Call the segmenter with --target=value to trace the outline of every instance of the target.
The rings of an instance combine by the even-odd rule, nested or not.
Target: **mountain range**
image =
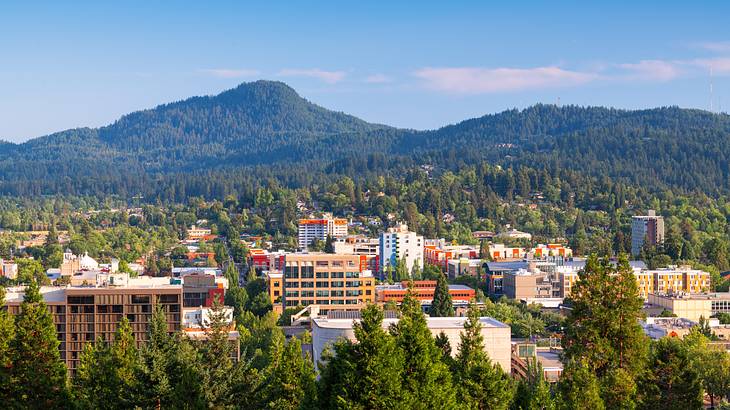
[[[634,111],[597,107],[537,105],[521,110],[515,109],[468,120],[435,130],[417,131],[370,123],[344,113],[332,111],[307,101],[282,82],[258,81],[244,84],[214,96],[195,97],[128,114],[108,126],[67,130],[18,144],[0,143],[0,193],[11,195],[74,194],[130,194],[149,190],[149,185],[164,182],[164,177],[199,178],[203,175],[245,170],[253,176],[277,176],[277,170],[297,170],[302,173],[346,174],[354,177],[366,173],[394,173],[423,164],[440,169],[449,169],[486,161],[506,167],[566,168],[599,178],[605,177],[658,190],[701,191],[713,196],[730,192],[730,116],[703,111],[670,107]]]

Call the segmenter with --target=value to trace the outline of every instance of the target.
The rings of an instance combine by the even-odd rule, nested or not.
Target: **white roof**
[[[463,328],[468,317],[426,317],[428,329],[438,329]],[[340,319],[318,318],[311,319],[318,327],[323,328],[346,329],[352,328],[355,321],[359,321],[359,319]],[[509,326],[491,317],[480,317],[479,319],[483,328],[503,328]],[[387,327],[398,322],[400,319],[386,318],[383,321],[383,327]]]

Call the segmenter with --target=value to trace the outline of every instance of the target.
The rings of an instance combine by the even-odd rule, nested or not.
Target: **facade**
[[[496,237],[504,239],[518,239],[531,240],[533,236],[529,233],[519,231],[515,229],[509,229],[509,230],[499,233]]]
[[[481,259],[475,259],[462,258],[458,259],[450,260],[449,259],[447,267],[447,273],[449,278],[454,278],[465,275],[475,277],[479,275],[483,263]]]
[[[339,239],[334,242],[334,253],[339,254],[357,255],[360,256],[361,266],[360,271],[370,270],[372,272],[380,272],[379,238],[370,238],[359,235],[357,236],[349,236]]]
[[[481,333],[484,338],[485,351],[493,362],[498,363],[505,372],[510,372],[511,362],[511,331],[509,326],[492,318],[480,317],[481,327]],[[353,322],[359,319],[344,319],[312,318],[312,327],[313,359],[316,366],[322,359],[322,353],[335,342],[343,338],[356,341],[353,330]],[[448,338],[451,346],[459,346],[460,336],[464,329],[465,317],[426,317],[427,325],[434,337],[443,332]],[[397,323],[399,319],[387,318],[383,320],[383,328],[387,329],[393,324]],[[452,355],[456,355],[457,349],[452,349]]]
[[[400,304],[408,291],[408,282],[404,281],[393,285],[380,285],[376,286],[376,301],[382,303],[393,301]],[[423,306],[430,306],[434,296],[437,281],[427,280],[413,281],[413,289],[415,298],[419,300]],[[467,305],[475,296],[475,290],[465,285],[449,285],[449,291],[454,305]]]
[[[402,224],[390,228],[380,236],[380,254],[381,276],[389,266],[394,267],[399,260],[404,260],[409,273],[414,265],[418,264],[418,266],[423,267],[424,263],[423,253],[424,249],[424,239],[416,233],[408,230],[407,224]]]
[[[283,285],[280,290],[284,307],[305,306],[313,304],[322,305],[322,310],[328,310],[324,307],[328,305],[334,309],[338,306],[375,302],[375,280],[370,271],[360,271],[360,257],[356,255],[343,255],[319,253],[296,253],[286,255],[283,276]],[[274,282],[276,278],[270,275],[269,290],[273,293],[277,287]]]
[[[454,260],[458,260],[464,258],[469,258],[473,259],[478,257],[479,253],[478,249],[469,245],[448,245],[444,246],[430,245],[425,245],[423,253],[424,255],[424,262],[431,265],[438,266],[442,272],[447,272],[449,261]]]
[[[517,247],[508,247],[503,244],[490,244],[489,247],[489,254],[492,259],[496,261],[502,260],[519,259],[524,259],[527,255],[525,248]]]
[[[16,279],[18,272],[18,265],[12,261],[8,261],[6,260],[0,259],[0,276],[10,279]]]
[[[198,227],[194,225],[187,229],[187,239],[196,240],[203,239],[208,236],[212,234],[211,229],[207,228]]]
[[[181,330],[182,312],[182,286],[169,284],[169,278],[154,278],[159,280],[148,280],[138,281],[132,278],[123,286],[108,284],[104,286],[72,287],[41,287],[41,293],[52,314],[60,344],[58,349],[72,376],[77,368],[81,353],[85,344],[98,340],[111,341],[122,317],[128,317],[138,346],[145,342],[152,314],[158,304],[165,311],[169,332]],[[5,298],[9,313],[18,314],[24,295],[24,288],[9,288]]]
[[[256,248],[254,248],[249,250],[248,260],[249,266],[256,270],[257,273],[271,271],[279,271],[283,269],[284,257],[286,253],[282,251],[270,252],[267,250]]]
[[[300,249],[306,250],[309,245],[315,239],[321,241],[325,241],[329,235],[335,239],[347,236],[347,220],[342,218],[334,218],[330,215],[326,215],[322,218],[318,219],[300,219],[298,225],[298,244]]]
[[[663,309],[667,309],[678,317],[695,321],[699,321],[700,317],[707,319],[718,313],[730,313],[730,293],[726,292],[716,292],[712,293],[692,294],[683,293],[674,295],[650,294],[648,298],[648,303]]]
[[[502,291],[505,296],[512,299],[525,300],[530,300],[540,298],[552,298],[552,286],[547,274],[539,271],[531,271],[520,269],[521,270],[507,272],[503,274]]]
[[[527,255],[528,259],[540,259],[557,256],[568,259],[572,257],[572,249],[564,246],[561,244],[537,244]]]
[[[632,216],[632,255],[636,256],[640,254],[642,249],[646,245],[655,246],[664,242],[664,220],[662,216],[657,216],[654,210],[649,210],[648,215],[642,216]]]

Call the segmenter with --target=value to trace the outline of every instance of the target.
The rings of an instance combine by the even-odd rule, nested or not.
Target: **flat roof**
[[[467,317],[426,317],[427,324],[428,328],[443,329],[463,328]],[[319,328],[342,329],[348,329],[352,328],[355,321],[359,321],[359,319],[341,319],[319,318],[313,318],[312,320]],[[487,328],[509,328],[509,326],[491,317],[479,317],[482,327]],[[384,327],[397,323],[400,320],[396,318],[387,318],[382,321]]]

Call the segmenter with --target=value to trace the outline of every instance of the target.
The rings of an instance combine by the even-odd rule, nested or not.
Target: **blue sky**
[[[289,2],[160,2],[60,2],[0,1],[0,138],[18,142],[67,128],[108,125],[123,114],[195,95],[215,94],[240,83],[263,78],[285,81],[310,101],[375,122],[418,129],[434,128],[472,117],[539,102],[641,108],[668,105],[710,109],[710,68],[713,72],[714,110],[730,111],[730,2],[612,1],[604,5],[586,5],[581,2],[401,2],[389,1]]]

